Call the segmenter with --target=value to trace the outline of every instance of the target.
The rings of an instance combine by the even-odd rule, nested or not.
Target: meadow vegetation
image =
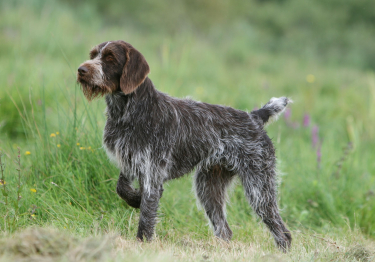
[[[374,1],[346,1],[346,6],[334,0],[317,2],[291,0],[277,1],[233,1],[230,5],[225,1],[141,1],[136,5],[129,1],[115,1],[103,6],[101,1],[84,2],[62,1],[0,1],[0,150],[1,154],[0,195],[0,261],[19,259],[41,259],[80,261],[128,261],[153,259],[163,261],[181,260],[185,261],[208,260],[311,261],[369,261],[374,258],[375,216],[375,63],[375,15],[370,7]],[[114,192],[119,171],[109,162],[101,145],[102,132],[105,121],[103,98],[89,103],[84,98],[75,79],[76,67],[85,60],[91,47],[103,41],[120,39],[129,42],[144,54],[151,67],[150,77],[159,90],[177,97],[190,97],[205,102],[226,105],[249,111],[267,102],[270,98],[286,95],[295,101],[282,118],[266,128],[276,145],[280,178],[279,195],[283,218],[292,230],[294,240],[291,252],[285,255],[277,251],[268,232],[249,207],[240,186],[233,187],[228,208],[228,220],[234,234],[232,243],[223,243],[214,238],[202,210],[197,209],[190,176],[166,184],[159,211],[160,217],[156,230],[156,242],[142,245],[135,240],[139,211],[128,207]]]

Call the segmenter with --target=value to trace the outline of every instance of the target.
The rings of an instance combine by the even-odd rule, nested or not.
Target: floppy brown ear
[[[129,44],[124,42],[124,46],[126,54],[126,62],[123,69],[122,75],[120,79],[120,87],[124,94],[128,94],[133,92],[138,86],[142,84],[145,79],[150,71],[149,66],[144,57],[141,53]]]

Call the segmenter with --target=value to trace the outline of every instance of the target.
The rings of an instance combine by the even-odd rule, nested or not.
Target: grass
[[[299,261],[303,260],[364,261],[373,259],[375,228],[375,163],[373,159],[375,132],[375,76],[373,72],[340,66],[331,66],[282,53],[271,54],[254,45],[256,35],[242,33],[241,27],[234,27],[229,38],[224,37],[215,39],[196,35],[188,30],[179,36],[155,33],[143,34],[133,27],[106,26],[87,11],[80,9],[76,11],[58,2],[51,1],[49,5],[9,5],[2,3],[0,25],[5,34],[0,34],[0,86],[7,87],[0,89],[0,148],[4,170],[0,187],[3,193],[0,197],[0,231],[2,236],[0,259],[14,261],[15,256],[39,260],[41,256],[57,260],[144,260],[154,258],[161,260],[263,260]],[[178,97],[191,96],[195,99],[211,103],[222,104],[249,111],[276,96],[288,95],[295,101],[287,115],[266,129],[277,147],[280,175],[279,196],[282,216],[292,230],[294,239],[292,251],[285,256],[277,251],[269,234],[253,213],[246,201],[241,186],[234,186],[228,208],[228,220],[234,234],[233,242],[226,244],[214,239],[202,211],[197,209],[189,175],[168,183],[165,188],[159,212],[160,219],[156,229],[156,242],[143,245],[135,241],[139,211],[130,208],[114,193],[118,171],[108,160],[101,144],[102,131],[105,121],[103,99],[87,103],[75,82],[75,68],[88,57],[88,51],[93,45],[110,39],[122,39],[130,42],[144,54],[151,67],[150,77],[158,89]],[[48,243],[40,242],[40,249],[30,244],[36,241],[33,237],[61,242],[56,251],[34,251],[50,247]],[[26,254],[19,254],[20,239],[25,239]],[[87,257],[88,250],[99,250],[100,257]]]
[[[128,239],[113,232],[103,235],[96,235],[84,238],[49,228],[30,228],[14,235],[10,241],[4,236],[0,239],[2,255],[0,261],[11,261],[23,259],[29,261],[69,261],[190,261],[313,261],[371,261],[375,258],[373,245],[362,238],[358,232],[346,230],[337,234],[331,232],[329,237],[312,233],[307,234],[300,231],[294,232],[295,244],[289,254],[283,254],[277,251],[274,246],[269,244],[269,235],[265,230],[255,229],[257,237],[250,244],[238,241],[224,242],[212,237],[204,240],[193,240],[189,234],[178,239],[164,238],[157,237],[152,243],[141,243],[133,239]]]

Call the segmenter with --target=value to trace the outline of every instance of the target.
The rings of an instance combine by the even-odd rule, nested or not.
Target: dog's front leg
[[[154,228],[156,223],[157,215],[157,211],[159,203],[162,193],[162,185],[152,185],[151,188],[146,188],[149,190],[145,190],[145,187],[143,186],[140,209],[140,216],[137,237],[140,241],[144,241],[143,237],[146,237],[146,241],[151,241],[154,233]]]
[[[127,204],[135,208],[140,208],[141,202],[141,194],[140,190],[136,189],[133,188],[132,183],[128,178],[121,173],[120,174],[117,185],[117,192],[120,197],[125,201],[127,202]]]

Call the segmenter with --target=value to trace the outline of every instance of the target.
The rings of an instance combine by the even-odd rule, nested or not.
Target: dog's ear
[[[124,94],[128,94],[132,93],[140,85],[141,85],[149,73],[150,69],[148,64],[143,55],[131,45],[125,42],[121,42],[125,50],[126,58],[126,62],[124,66],[120,80],[120,87]]]

